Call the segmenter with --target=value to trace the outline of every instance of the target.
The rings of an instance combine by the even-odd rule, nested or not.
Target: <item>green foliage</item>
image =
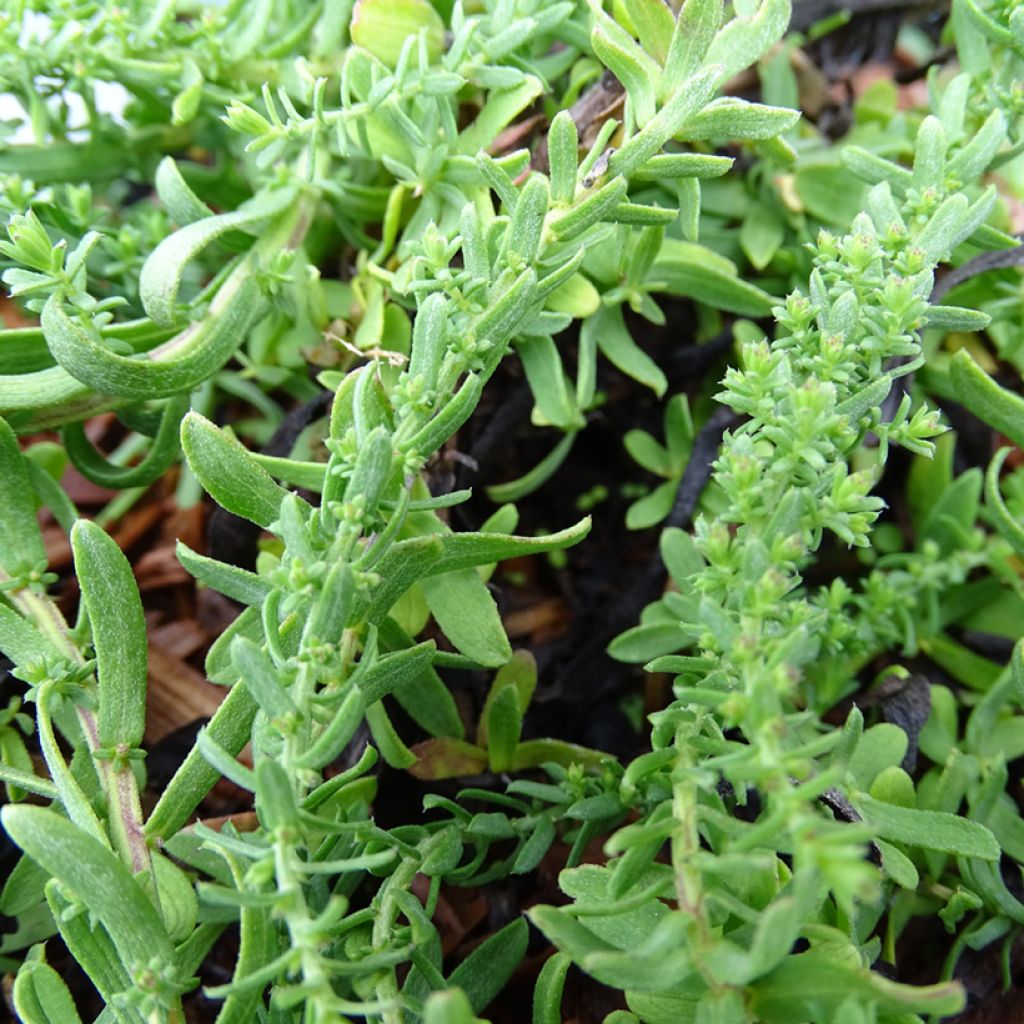
[[[26,690],[0,714],[3,826],[24,854],[0,894],[0,909],[19,923],[0,949],[21,956],[11,998],[26,1023],[80,1020],[67,985],[46,961],[46,941],[59,936],[106,1004],[99,1021],[181,1023],[202,962],[228,925],[238,925],[232,980],[205,992],[222,1003],[216,1022],[477,1022],[525,959],[529,928],[521,915],[452,964],[434,920],[441,889],[531,873],[560,846],[562,905],[531,907],[528,916],[558,950],[539,973],[534,1024],[558,1022],[570,963],[625,994],[622,1022],[901,1022],[958,1012],[964,993],[951,979],[960,952],[1018,938],[1024,912],[999,863],[1024,860],[1024,833],[1006,765],[1024,755],[1022,646],[1005,667],[966,648],[958,631],[983,628],[1016,643],[1024,604],[1024,483],[1003,448],[987,468],[953,476],[953,439],[927,398],[954,399],[1019,447],[1022,400],[990,377],[976,333],[987,330],[1000,358],[1024,368],[1018,280],[1008,262],[985,285],[958,271],[948,303],[931,304],[938,268],[1014,245],[991,175],[1022,152],[1024,17],[1006,0],[955,0],[950,21],[961,70],[929,76],[930,114],[862,97],[849,140],[830,148],[798,114],[787,0],[493,2],[237,0],[208,8],[167,0],[151,5],[16,5],[0,19],[0,90],[21,105],[32,140],[0,145],[3,282],[31,325],[0,330],[0,646]],[[659,545],[671,585],[608,650],[672,679],[672,700],[650,716],[650,749],[628,763],[530,730],[538,670],[529,652],[513,650],[488,580],[499,562],[586,545],[590,517],[545,535],[519,536],[512,505],[475,530],[454,531],[447,513],[470,493],[434,494],[437,467],[506,358],[517,360],[532,394],[534,425],[556,432],[550,454],[518,480],[488,488],[494,501],[519,500],[553,479],[602,403],[598,376],[613,368],[657,399],[664,440],[637,426],[621,444],[658,485],[628,508],[626,526],[646,530],[670,516],[712,398],[734,411],[691,529],[666,528]],[[254,572],[178,545],[179,561],[196,580],[245,606],[208,652],[206,672],[226,696],[147,815],[141,797],[147,666],[146,622],[130,564],[100,524],[84,520],[56,481],[68,462],[100,486],[124,490],[102,514],[107,523],[177,462],[182,504],[202,492],[270,537]],[[735,343],[717,393],[680,394],[646,341],[684,301],[695,308],[698,343],[728,328]],[[882,664],[875,703],[925,657],[943,672],[915,726],[835,711]],[[956,937],[933,985],[900,985],[877,970],[914,916],[929,916]],[[378,761],[425,781],[481,776],[454,800],[430,791],[423,819],[385,829],[374,820]],[[68,533],[82,605],[73,625],[58,604],[37,511],[43,506]],[[312,400],[330,391],[327,419],[287,454],[257,455],[291,400]],[[221,777],[250,793],[256,821],[214,826],[192,818]],[[896,447],[912,456],[904,529],[884,520],[887,460]],[[624,93],[594,125],[573,117],[579,92],[609,70]],[[84,424],[100,412],[119,418],[125,440],[109,457],[94,448]],[[449,689],[451,669],[487,675],[475,722]],[[746,68],[759,70],[765,104],[720,94]],[[820,554],[849,548],[852,571],[822,581]],[[216,426],[223,398],[251,404],[260,417]],[[116,84],[128,99],[120,120],[102,114],[101,91]],[[546,149],[516,150],[540,110]],[[62,446],[18,441],[60,427]]]

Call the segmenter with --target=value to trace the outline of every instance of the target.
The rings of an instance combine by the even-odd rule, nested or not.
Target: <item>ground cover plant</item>
[[[0,333],[0,645],[6,671],[0,729],[5,1007],[25,1024],[604,1022],[608,1024],[866,1024],[1016,1020],[1023,937],[1024,623],[1024,294],[1019,267],[1024,173],[1024,8],[1011,0],[959,0],[922,8],[809,0],[357,0],[229,0],[222,4],[9,0],[0,11],[2,278],[7,290]]]

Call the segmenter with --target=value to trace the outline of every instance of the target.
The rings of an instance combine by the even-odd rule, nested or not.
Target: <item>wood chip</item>
[[[153,744],[172,732],[201,718],[210,718],[218,708],[226,693],[225,689],[209,682],[204,676],[158,643],[151,642],[149,654],[149,680],[145,737],[146,744]]]

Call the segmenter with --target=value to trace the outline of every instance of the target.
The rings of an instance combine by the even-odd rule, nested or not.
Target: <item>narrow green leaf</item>
[[[672,527],[663,531],[659,544],[662,558],[673,580],[681,589],[688,579],[704,567],[705,562],[690,534],[680,529]]]
[[[415,583],[430,574],[440,559],[443,549],[440,535],[429,535],[409,539],[391,545],[374,566],[374,572],[380,577],[380,583],[373,589],[368,597],[357,596],[352,613],[353,617],[364,617],[369,624],[378,624],[385,618],[396,602]]]
[[[984,330],[991,322],[991,318],[988,314],[975,310],[956,306],[932,305],[926,310],[925,315],[926,322],[929,327],[952,331],[969,333]]]
[[[958,399],[973,413],[990,426],[1006,436],[1019,447],[1024,447],[1024,399],[999,385],[979,366],[965,349],[960,349],[950,362],[950,374]]]
[[[171,326],[176,320],[178,294],[185,269],[209,244],[230,231],[252,229],[283,213],[293,205],[297,192],[289,187],[261,193],[237,211],[208,217],[187,225],[163,240],[146,260],[139,277],[139,292],[142,303],[148,315],[159,324]]]
[[[601,751],[558,740],[528,740],[518,743],[512,768],[515,772],[539,767],[548,763],[554,763],[566,767],[576,763],[595,767],[607,760],[608,755]]]
[[[145,826],[146,836],[167,840],[178,832],[221,776],[216,768],[209,764],[197,747],[193,747],[166,787]],[[237,755],[249,740],[252,726],[258,706],[244,686],[236,685],[229,691],[206,727],[206,734],[233,757]]]
[[[77,576],[88,615],[96,657],[99,688],[98,731],[100,746],[136,748],[141,745],[145,722],[148,657],[148,644],[141,600],[130,565],[115,541],[93,523],[80,519],[72,530],[71,541]]]
[[[880,853],[883,872],[901,887],[910,891],[916,890],[920,880],[920,876],[913,862],[896,847],[880,839],[875,839],[874,844]]]
[[[13,984],[13,997],[14,1007],[22,1024],[81,1024],[81,1019],[68,988],[59,974],[46,963],[38,960],[26,960],[18,971]]]
[[[582,329],[584,335],[592,335],[596,337],[598,347],[614,366],[628,376],[649,387],[660,397],[664,394],[668,386],[667,378],[654,361],[634,341],[626,325],[621,306],[604,309],[584,322]]]
[[[353,687],[342,702],[328,725],[312,744],[295,762],[298,767],[304,768],[321,769],[339,756],[355,734],[364,717],[366,701],[361,691],[357,687]]]
[[[141,401],[162,398],[191,390],[224,365],[268,308],[259,285],[245,265],[238,267],[220,287],[204,318],[140,357],[120,355],[109,348],[91,322],[81,314],[73,318],[65,311],[59,294],[55,294],[42,309],[41,321],[48,347],[61,366],[40,373],[34,382],[26,382],[31,390],[51,395],[51,402],[67,401],[73,420],[81,419],[82,384],[104,395]],[[37,406],[40,394],[24,404]],[[57,425],[67,422],[66,418],[55,419]],[[39,422],[52,422],[44,417]]]
[[[667,238],[649,275],[650,281],[658,283],[656,289],[671,294],[685,296],[740,315],[760,318],[768,315],[777,300],[759,288],[739,278],[736,267],[729,261],[717,256],[703,245]]]
[[[395,699],[411,718],[432,736],[446,736],[462,738],[465,734],[457,705],[450,691],[432,665],[426,665],[411,685],[403,686],[394,692]],[[378,634],[381,644],[391,651],[400,651],[413,647],[413,641],[390,616],[381,623]]]
[[[15,436],[7,422],[0,417],[0,567],[9,575],[15,577],[46,565],[46,553],[36,515],[27,469]]]
[[[568,383],[557,347],[550,336],[524,337],[517,340],[516,349],[520,356],[536,405],[536,410],[542,420],[563,430],[578,429],[583,426],[583,418],[576,404]]]
[[[436,647],[435,641],[426,641],[408,649],[379,657],[368,670],[356,680],[367,704],[371,704],[415,681],[431,663]]]
[[[660,656],[674,653],[689,645],[689,637],[676,622],[653,622],[633,627],[616,637],[609,646],[608,651],[609,655],[616,660],[632,663],[644,663]]]
[[[579,542],[590,532],[592,522],[588,515],[571,527],[555,533],[534,537],[528,537],[491,533],[464,533],[431,535],[398,542],[378,564],[402,562],[409,553],[433,541],[440,543],[440,557],[427,566],[424,575],[436,576],[440,574],[568,547]],[[377,569],[383,578],[385,574],[384,569]]]
[[[671,178],[691,178],[702,179],[719,177],[729,172],[734,163],[733,158],[707,154],[656,154],[633,174],[634,181],[659,181]]]
[[[566,953],[574,961],[578,963],[593,953],[613,952],[616,948],[598,936],[578,920],[560,908],[542,905],[536,905],[528,911],[529,918],[557,947]]]
[[[426,297],[419,305],[413,327],[412,343],[408,371],[410,378],[422,376],[428,390],[436,388],[438,376],[448,345],[446,312],[447,306],[443,293],[434,293]]]
[[[503,250],[504,257],[510,264],[517,267],[532,262],[538,254],[545,218],[549,205],[549,192],[546,178],[538,175],[530,178],[521,190],[506,233]]]
[[[718,32],[722,22],[723,10],[723,0],[686,0],[678,14],[665,63],[664,80],[670,84],[683,81],[695,73],[702,65],[712,41]]]
[[[66,762],[53,728],[50,703],[53,696],[53,683],[46,683],[40,689],[36,716],[39,745],[63,808],[70,819],[81,832],[106,846],[108,842],[107,834],[79,780]]]
[[[265,578],[241,568],[199,554],[179,540],[176,545],[176,556],[183,566],[198,582],[248,606],[261,606],[270,593],[271,585]]]
[[[532,1024],[561,1024],[562,1020],[561,1006],[562,994],[567,973],[572,961],[569,957],[562,953],[555,953],[544,964],[538,977],[534,992]]]
[[[525,918],[520,917],[487,939],[472,952],[449,976],[449,982],[454,986],[460,987],[466,994],[475,1013],[483,1011],[500,992],[522,960],[527,948],[529,930]]]
[[[876,972],[856,965],[847,958],[832,956],[824,949],[790,956],[768,976],[756,982],[751,993],[752,1010],[764,1024],[790,1024],[795,1020],[830,1020],[841,1004],[852,996],[857,1002],[865,1001],[890,1014],[920,1013],[941,1016],[958,1013],[964,1005],[964,994],[960,985],[950,982],[928,986],[900,985]]]
[[[365,717],[373,739],[386,763],[393,768],[401,770],[409,769],[416,764],[417,757],[402,741],[389,718],[383,704],[378,702],[366,708]]]
[[[1024,557],[1024,526],[1014,517],[1003,499],[999,483],[1000,471],[1007,457],[1014,449],[1004,447],[999,450],[993,458],[986,473],[985,482],[986,502],[993,514],[996,526],[1003,538],[1008,541],[1019,556]],[[0,642],[0,649],[4,648],[2,642]]]
[[[574,431],[564,435],[547,455],[535,466],[517,479],[489,486],[486,491],[488,498],[495,503],[515,502],[537,490],[556,473],[570,453],[578,433]]]
[[[201,729],[196,737],[195,747],[217,774],[227,779],[240,788],[254,792],[256,788],[255,777],[251,769],[239,762],[207,734],[206,730]]]
[[[716,64],[695,73],[682,83],[661,110],[611,156],[609,166],[613,173],[627,176],[650,159],[672,138],[681,132],[685,126],[709,101],[720,78],[720,67]]]
[[[791,13],[790,0],[764,0],[753,15],[735,18],[717,33],[705,56],[705,64],[720,65],[719,82],[723,82],[754,64],[780,40],[788,27]]]
[[[230,652],[242,685],[246,687],[264,712],[272,718],[293,714],[298,716],[298,711],[283,683],[283,678],[270,659],[258,645],[245,636],[236,636],[231,643]]]
[[[408,439],[403,446],[407,452],[413,452],[425,457],[433,454],[466,422],[475,410],[483,389],[483,383],[480,377],[469,373],[453,397],[419,430]]]
[[[172,221],[180,226],[184,226],[213,215],[213,211],[199,198],[185,180],[175,160],[168,155],[158,165],[154,181],[158,197],[168,212]]]
[[[550,223],[551,234],[558,240],[569,241],[580,236],[584,231],[603,220],[623,201],[628,190],[628,182],[622,177],[616,177],[603,185],[595,192],[575,204],[571,209],[552,219]]]
[[[170,397],[164,404],[158,429],[147,452],[140,462],[131,466],[115,465],[97,451],[88,439],[82,423],[68,424],[61,433],[66,453],[77,470],[90,481],[102,487],[121,489],[149,485],[161,477],[177,459],[180,452],[179,427],[181,419],[189,404],[188,394]]]
[[[30,622],[7,605],[0,603],[0,651],[16,665],[24,667],[33,662],[42,662],[49,658],[59,658],[59,653],[50,641]]]
[[[882,802],[859,792],[851,798],[854,806],[877,835],[884,839],[928,850],[932,850],[989,861],[997,860],[1000,855],[999,846],[989,829],[977,823],[950,813],[904,808]]]
[[[964,223],[969,204],[967,198],[960,193],[947,198],[932,215],[928,222],[917,236],[916,244],[924,253],[929,262],[936,263],[946,259],[956,244]]]
[[[521,734],[523,721],[522,714],[514,685],[502,686],[489,700],[484,713],[486,724],[486,737],[489,765],[492,772],[503,772],[509,770],[513,762],[515,750]]]
[[[346,500],[351,500],[358,496],[362,498],[367,515],[375,514],[390,477],[394,454],[391,433],[383,426],[379,426],[370,431],[361,441],[354,468],[348,482],[345,493]]]
[[[755,269],[762,270],[767,267],[784,241],[785,235],[785,224],[778,210],[774,206],[756,201],[751,207],[740,228],[740,244]]]
[[[800,111],[749,102],[736,97],[722,97],[713,101],[686,122],[685,134],[688,139],[698,140],[719,138],[760,140],[772,138],[788,131],[797,124],[801,116]]]
[[[175,961],[173,946],[154,906],[129,871],[113,853],[60,815],[47,809],[25,805],[6,806],[2,813],[3,824],[13,840],[75,895],[105,927],[125,964],[132,967],[145,964],[154,959],[170,969]]]
[[[256,791],[256,806],[262,826],[272,833],[283,828],[296,830],[300,829],[299,807],[296,794],[284,768],[278,761],[271,757],[261,757],[257,762],[255,769]]]
[[[97,1018],[97,1024],[148,1024],[137,1010],[129,1006],[121,1007],[114,1005],[117,996],[131,989],[131,981],[118,950],[106,930],[95,926],[88,915],[80,912],[80,907],[73,899],[64,899],[59,883],[52,878],[46,888],[46,898],[62,939],[73,957],[83,969],[107,1004],[107,1010]]]
[[[646,431],[635,429],[627,432],[623,439],[624,446],[631,457],[641,466],[650,472],[663,476],[669,476],[672,472],[672,462],[667,450]]]
[[[59,799],[59,790],[52,782],[48,780],[6,764],[0,764],[0,780],[8,789],[9,799],[14,802],[10,795],[12,789],[33,793],[46,799],[55,800]]]
[[[190,466],[205,490],[224,508],[265,528],[277,519],[281,503],[287,492],[272,480],[269,474],[256,463],[239,441],[193,410],[185,416],[181,424],[182,446]]]
[[[577,180],[578,154],[578,136],[575,122],[568,110],[562,110],[553,119],[548,134],[548,149],[551,183],[551,199],[558,204],[570,204],[574,198]]]
[[[270,921],[270,913],[268,908],[242,905],[240,912],[239,951],[231,983],[242,983],[270,963],[276,952],[273,927]],[[217,1016],[215,1024],[250,1024],[263,1002],[262,988],[243,990],[229,994]],[[240,890],[244,887],[244,866],[229,852],[220,848],[219,853],[227,862],[236,888]]]
[[[615,76],[622,84],[635,107],[639,124],[647,123],[655,114],[657,90],[661,77],[661,69],[631,37],[596,4],[592,8],[597,20],[591,35],[591,43],[598,58]]]
[[[982,176],[995,157],[1007,136],[1007,126],[1006,117],[1000,109],[996,108],[989,115],[982,126],[970,141],[951,157],[948,163],[949,169],[964,181],[974,181]]]
[[[431,612],[445,635],[459,651],[485,667],[496,667],[504,664],[511,656],[512,652],[494,599],[487,585],[473,568],[465,568],[422,579],[420,584]]]
[[[544,87],[541,81],[533,75],[528,75],[518,84],[506,89],[491,91],[484,106],[470,124],[459,134],[456,151],[471,156],[490,147],[498,134],[543,93]]]
[[[652,56],[663,66],[669,53],[669,47],[675,27],[675,21],[669,8],[662,0],[626,0],[626,11],[644,50]]]

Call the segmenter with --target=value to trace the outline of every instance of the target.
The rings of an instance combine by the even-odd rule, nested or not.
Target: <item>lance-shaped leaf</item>
[[[0,603],[0,651],[16,665],[25,666],[32,662],[41,662],[48,658],[57,658],[59,653],[52,643],[33,624],[6,605]]]
[[[964,1005],[964,994],[960,985],[952,982],[928,986],[912,986],[895,983],[876,972],[856,965],[856,961],[813,950],[807,953],[789,956],[781,965],[753,986],[750,999],[758,1018],[768,1024],[789,1024],[794,1020],[835,1020],[834,1014],[848,999],[859,1005],[865,1002],[893,1015],[920,1013],[941,1016],[957,1013]]]
[[[169,969],[175,962],[173,946],[154,906],[130,872],[113,853],[56,812],[28,805],[4,807],[2,818],[4,827],[17,845],[75,894],[77,898],[106,929],[125,965],[135,965],[157,959]]]
[[[213,215],[213,211],[198,197],[183,177],[177,163],[172,157],[168,156],[163,159],[158,166],[154,181],[158,197],[176,224],[184,226]]]
[[[286,493],[252,457],[240,442],[195,411],[186,415],[181,424],[182,447],[193,471],[205,490],[224,508],[265,528],[277,519],[281,503]]]
[[[46,963],[38,960],[26,960],[18,971],[13,988],[14,1007],[22,1024],[81,1024],[81,1020],[69,990],[60,975]]]
[[[711,43],[721,26],[723,10],[723,0],[686,0],[679,13],[671,39],[664,69],[664,84],[670,87],[675,83],[684,80],[697,71],[703,62]]]
[[[767,293],[739,277],[735,265],[702,245],[668,238],[664,243],[649,274],[651,290],[666,291],[670,294],[686,296],[742,316],[762,317],[768,315],[776,300]]]
[[[628,175],[657,153],[671,138],[680,133],[689,120],[710,100],[719,79],[719,65],[713,65],[696,73],[682,83],[676,92],[663,108],[618,150],[610,158],[609,167],[616,174]]]
[[[145,826],[147,836],[166,839],[172,836],[184,825],[196,808],[217,782],[221,775],[206,759],[199,747],[193,747],[166,787]],[[239,684],[229,691],[206,728],[206,734],[233,757],[238,754],[249,739],[258,706],[247,689]]]
[[[185,268],[210,244],[230,231],[252,229],[286,211],[295,202],[296,192],[291,187],[261,193],[238,211],[205,218],[190,224],[164,239],[150,255],[143,266],[139,280],[139,294],[147,314],[159,324],[169,325],[175,322],[177,298]]]
[[[599,4],[593,3],[592,8],[596,21],[590,38],[595,54],[623,85],[635,108],[638,122],[644,124],[655,115],[656,99],[661,79],[661,68],[627,32],[605,13]]]
[[[558,533],[540,537],[520,537],[489,533],[431,534],[394,543],[372,568],[381,581],[368,597],[356,602],[352,615],[363,615],[371,622],[381,621],[401,595],[414,583],[425,578],[464,569],[469,569],[510,558],[560,549],[582,540],[590,530],[591,520],[588,516],[574,526]]]
[[[799,121],[801,115],[798,110],[753,103],[734,97],[722,97],[710,103],[686,123],[685,134],[688,139],[728,138],[733,139],[767,139],[788,131]]]
[[[496,667],[505,663],[512,653],[496,603],[486,584],[472,567],[422,579],[420,583],[429,609],[445,635],[460,652],[479,664],[488,667]]]
[[[197,581],[243,604],[258,607],[264,602],[272,589],[268,580],[247,570],[199,554],[179,540],[176,546],[176,555],[183,566]]]
[[[583,420],[571,393],[556,345],[550,336],[520,338],[515,347],[520,356],[536,403],[536,410],[545,421],[564,430],[583,427]]]
[[[483,942],[449,976],[449,983],[462,989],[466,994],[474,1011],[480,1012],[487,1007],[504,986],[521,962],[526,951],[529,933],[526,918],[519,918],[503,928]]]
[[[958,399],[972,412],[990,426],[1002,433],[1020,447],[1024,447],[1024,399],[999,385],[977,364],[965,349],[961,349],[953,358],[950,364],[950,374]]]
[[[753,15],[734,19],[718,32],[708,49],[705,59],[706,64],[720,64],[720,81],[725,81],[756,62],[781,39],[789,23],[791,12],[790,0],[764,0]]]
[[[435,641],[427,641],[405,650],[379,657],[357,680],[357,684],[368,704],[376,701],[415,680],[431,663],[436,647]]]
[[[100,745],[107,747],[125,746],[132,748],[140,746],[144,732],[148,659],[147,635],[141,600],[130,565],[115,541],[93,523],[81,519],[72,530],[71,539],[77,576],[88,615],[96,657],[99,692],[98,727]]]
[[[230,653],[243,685],[248,689],[263,711],[271,718],[293,714],[297,715],[298,711],[283,683],[283,676],[256,643],[244,636],[236,636],[231,644]]]
[[[884,839],[926,849],[989,861],[997,860],[1000,855],[1000,848],[990,830],[982,825],[951,813],[906,808],[882,802],[864,794],[856,794],[851,801],[875,834]]]
[[[218,370],[233,354],[266,308],[259,286],[248,269],[240,268],[221,286],[205,318],[141,357],[119,355],[107,347],[92,324],[79,317],[72,318],[65,310],[59,294],[55,294],[44,306],[41,321],[49,347],[64,374],[102,394],[137,400],[155,399],[191,390]]]
[[[999,483],[1000,471],[1007,457],[1014,450],[1007,447],[999,450],[993,458],[985,477],[985,488],[986,502],[995,520],[995,524],[1001,534],[1012,546],[1019,556],[1024,557],[1024,526],[1011,512],[1002,496]]]
[[[550,199],[547,181],[542,175],[530,178],[521,190],[504,239],[503,256],[512,265],[528,264],[535,259],[540,245],[545,217],[548,211]]]
[[[438,535],[442,545],[441,556],[431,567],[430,575],[483,565],[518,557],[558,550],[574,545],[584,539],[590,531],[592,523],[591,517],[587,516],[572,526],[558,532],[535,537],[526,537],[493,533],[463,533]]]
[[[8,575],[15,576],[47,563],[46,553],[37,519],[26,465],[13,432],[5,420],[0,419],[0,566]]]

